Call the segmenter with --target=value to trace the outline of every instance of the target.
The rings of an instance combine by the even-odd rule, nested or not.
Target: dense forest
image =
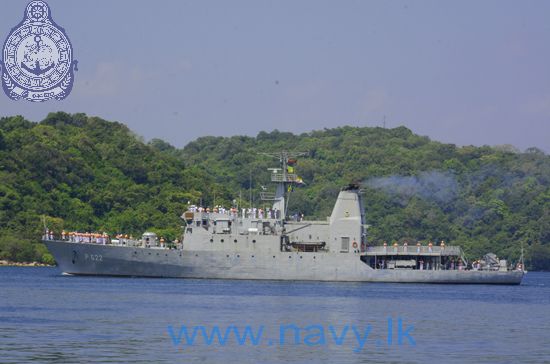
[[[298,135],[281,131],[261,132],[256,136],[202,137],[179,149],[161,140],[155,139],[147,143],[122,124],[80,114],[60,113],[51,114],[40,123],[33,123],[19,116],[0,118],[0,259],[53,263],[53,259],[39,240],[44,222],[53,230],[105,231],[111,234],[126,233],[138,236],[147,229],[171,239],[177,238],[182,223],[179,217],[189,203],[206,206],[263,204],[258,197],[270,178],[267,168],[276,166],[277,161],[264,154],[284,150],[307,154],[299,158],[296,170],[305,182],[305,186],[295,188],[289,203],[289,213],[301,212],[307,218],[324,219],[329,215],[339,189],[350,182],[362,183],[370,244],[380,244],[384,241],[441,241],[462,246],[469,257],[477,257],[488,251],[516,261],[523,245],[529,269],[550,269],[550,157],[535,147],[522,152],[509,145],[490,147],[458,146],[431,141],[428,137],[416,135],[406,128],[343,127],[309,132]]]

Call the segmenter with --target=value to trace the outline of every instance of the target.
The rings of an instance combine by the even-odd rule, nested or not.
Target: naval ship
[[[167,244],[152,233],[145,233],[141,239],[109,239],[104,236],[98,239],[69,235],[55,236],[51,232],[42,238],[63,273],[74,275],[94,275],[226,279],[333,281],[363,282],[434,283],[461,284],[520,284],[524,275],[523,266],[512,267],[492,253],[473,263],[468,263],[460,247],[441,244],[399,244],[372,246],[368,244],[365,211],[361,197],[362,193],[359,184],[351,184],[341,189],[329,218],[319,221],[303,221],[300,216],[287,217],[287,202],[293,187],[304,182],[295,172],[296,160],[287,151],[272,155],[278,159],[278,167],[269,169],[271,182],[275,184],[274,192],[261,192],[261,200],[265,202],[266,210],[253,208],[209,209],[192,205],[181,215],[184,223],[181,241],[177,240],[175,244]]]

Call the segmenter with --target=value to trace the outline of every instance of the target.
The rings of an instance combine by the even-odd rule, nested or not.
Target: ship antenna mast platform
[[[271,172],[271,182],[276,183],[276,190],[274,195],[266,192],[262,193],[261,196],[262,200],[270,200],[274,201],[273,208],[281,212],[281,219],[284,220],[287,214],[287,203],[289,194],[288,190],[288,186],[297,183],[302,183],[300,178],[294,172],[294,166],[296,163],[296,157],[302,156],[306,156],[310,153],[304,152],[294,152],[283,151],[275,153],[258,153],[279,160],[280,168],[268,168]]]

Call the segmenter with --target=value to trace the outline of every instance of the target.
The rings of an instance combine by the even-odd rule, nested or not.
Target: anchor
[[[47,72],[53,68],[55,67],[55,63],[50,64],[49,66],[43,69],[42,70],[38,59],[35,62],[35,67],[33,68],[28,67],[27,65],[22,62],[21,67],[30,73],[34,74],[34,75],[38,76]],[[39,36],[35,36],[34,40],[36,43],[37,48],[37,52],[40,50],[41,46],[40,47],[41,37]]]

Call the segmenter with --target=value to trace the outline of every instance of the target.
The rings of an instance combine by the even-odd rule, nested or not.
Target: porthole
[[[227,258],[229,258],[229,255],[226,255]]]
[[[223,243],[224,241],[224,239],[221,239],[220,242]]]
[[[210,239],[210,242],[213,243],[213,239]]]
[[[235,238],[234,243],[237,243],[237,240]]]
[[[237,255],[237,258],[240,258],[240,255]]]
[[[289,256],[289,259],[291,259],[291,256]]]
[[[252,240],[253,243],[256,243],[256,240]]]
[[[300,260],[301,259],[304,257],[300,256]]]

